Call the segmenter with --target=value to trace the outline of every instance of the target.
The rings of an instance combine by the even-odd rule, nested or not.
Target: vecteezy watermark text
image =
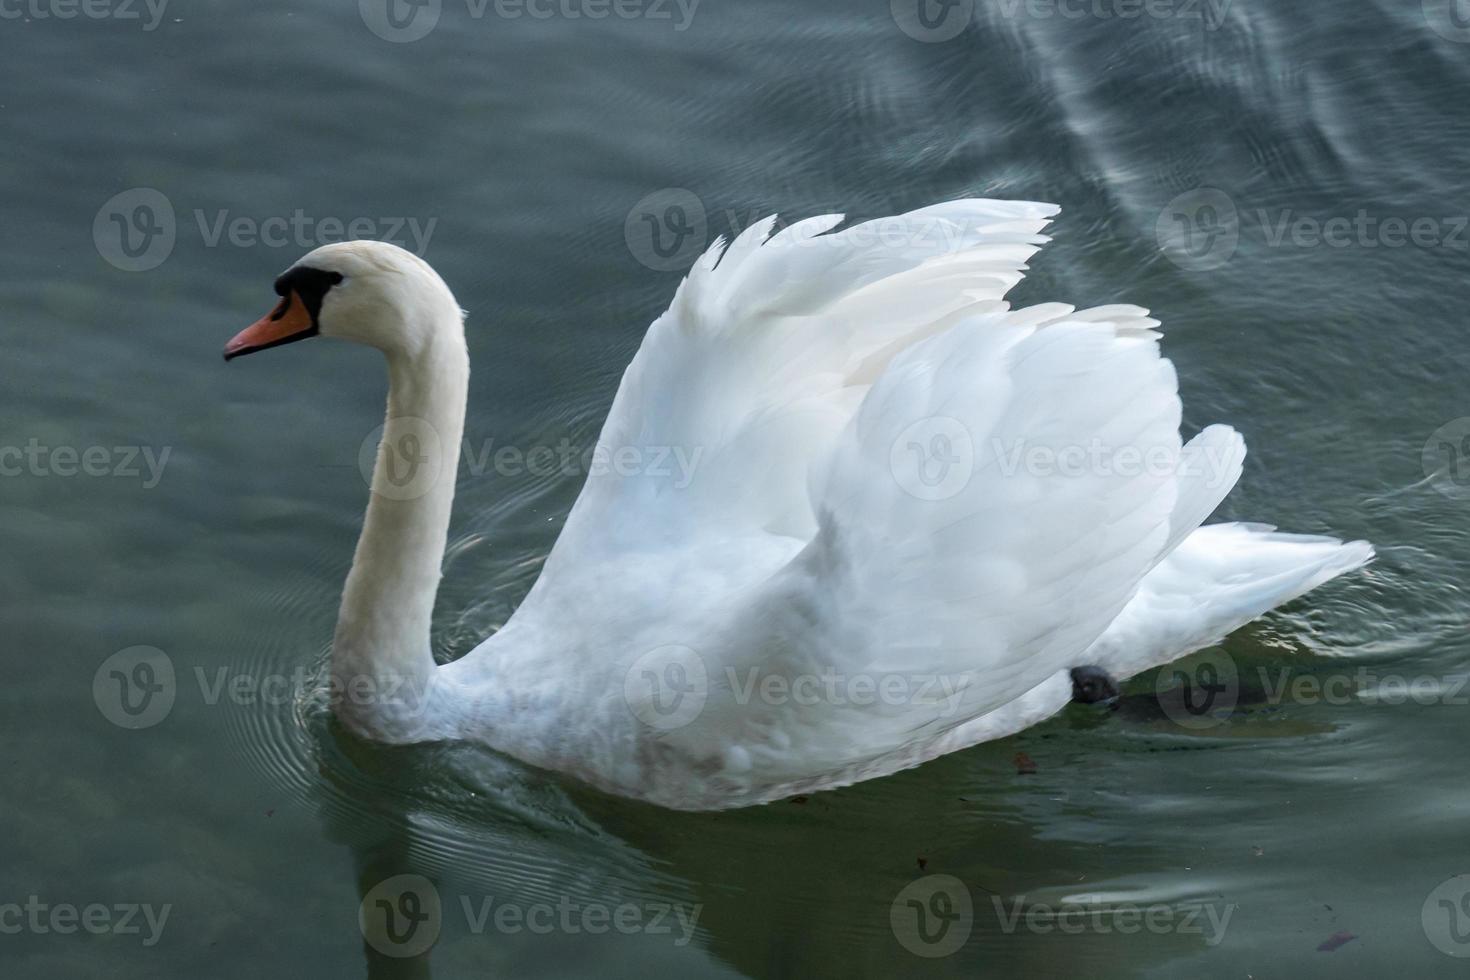
[[[358,906],[359,927],[370,946],[387,957],[404,958],[423,955],[438,941],[450,909],[461,914],[464,927],[470,934],[599,935],[606,934],[668,936],[676,947],[686,946],[693,939],[703,905],[661,901],[619,902],[580,901],[564,894],[554,901],[518,902],[487,896],[460,895],[456,903],[447,905],[435,884],[420,874],[400,874],[380,882],[367,891]]]
[[[709,210],[699,196],[685,188],[660,188],[639,199],[625,216],[624,239],[628,250],[639,263],[658,272],[686,271],[706,250],[716,235],[729,242],[774,213],[770,208]],[[828,249],[839,251],[860,248],[924,249],[939,252],[953,252],[994,224],[995,218],[983,216],[962,219],[931,214],[913,213],[873,218],[831,233],[781,236],[779,247],[806,251]]]
[[[143,489],[153,489],[160,483],[173,447],[129,446],[49,446],[32,436],[24,445],[0,445],[0,478],[28,476],[42,478],[105,477],[142,480]]]
[[[1216,946],[1223,940],[1237,906],[1223,903],[1140,903],[1094,896],[1078,896],[1053,903],[1028,900],[1024,894],[1008,899],[993,894],[978,904],[965,883],[952,875],[934,874],[913,881],[900,891],[890,905],[890,926],[897,941],[910,952],[923,958],[942,958],[960,951],[971,936],[981,911],[988,908],[996,927],[1007,936],[1016,933],[1075,935],[1102,935],[1171,934],[1200,936],[1207,945]]]
[[[198,208],[193,213],[205,247],[214,248],[224,242],[235,247],[246,248],[261,245],[271,248],[308,248],[340,241],[371,239],[397,244],[423,256],[438,222],[436,217],[423,222],[414,217],[361,217],[345,219],[330,216],[314,217],[298,207],[288,215],[259,219],[248,216],[234,216],[225,208],[209,214]]]
[[[1367,665],[1329,671],[1257,666],[1254,670],[1242,671],[1228,652],[1217,648],[1164,667],[1155,680],[1158,702],[1165,714],[1179,726],[1197,731],[1227,724],[1237,706],[1245,701],[1263,708],[1323,705],[1337,707],[1360,705],[1373,707],[1420,706],[1470,706],[1470,674],[1437,675],[1387,671]]]
[[[1156,237],[1163,253],[1177,265],[1189,271],[1208,271],[1224,267],[1234,256],[1243,237],[1255,240],[1266,248],[1393,249],[1404,248],[1470,250],[1470,215],[1438,214],[1388,215],[1361,208],[1339,214],[1310,214],[1289,207],[1241,209],[1229,194],[1217,188],[1201,187],[1176,196],[1161,211],[1156,222]]]
[[[235,214],[228,209],[192,208],[192,222],[181,222],[172,200],[154,188],[133,188],[113,196],[100,207],[93,221],[93,238],[97,251],[108,263],[123,271],[140,272],[156,268],[171,256],[182,230],[196,229],[203,248],[234,247],[306,250],[337,242],[369,239],[392,243],[422,256],[427,252],[439,219],[402,216],[315,216],[298,207],[288,213],[261,217]]]
[[[942,43],[958,37],[972,22],[978,10],[986,10],[991,16],[1004,19],[1129,21],[1144,20],[1169,20],[1200,23],[1207,32],[1217,30],[1224,24],[1233,0],[890,0],[890,14],[900,30],[913,39],[929,43]]]
[[[539,477],[613,474],[622,478],[643,475],[669,478],[674,489],[686,489],[690,484],[703,453],[703,447],[663,446],[626,446],[612,447],[600,444],[589,447],[578,446],[566,437],[555,443],[526,446],[499,444],[490,437],[475,445],[466,439],[461,450],[464,466],[471,475],[478,476],[491,472],[504,476],[530,475]]]
[[[1041,20],[1053,19],[1072,20],[1166,20],[1197,21],[1210,31],[1220,29],[1228,15],[1233,0],[994,0],[994,9],[1008,19],[1027,18]]]
[[[463,0],[464,12],[471,20],[481,20],[489,16],[508,21],[526,20],[537,21],[561,20],[598,22],[607,20],[642,21],[667,25],[676,33],[681,33],[690,27],[701,0]],[[392,43],[411,43],[425,38],[437,27],[445,8],[445,0],[358,0],[359,13],[363,22],[375,36]]]
[[[1222,487],[1237,477],[1245,449],[1236,440],[1183,449],[1176,444],[1110,444],[1099,438],[1075,443],[1044,443],[1026,438],[974,440],[970,426],[963,420],[945,416],[933,416],[918,420],[901,431],[890,446],[890,471],[902,490],[923,501],[947,500],[963,492],[981,470],[999,479],[1174,478],[1197,480],[1210,487]]]
[[[417,721],[423,721],[428,695],[417,675],[392,673],[347,675],[325,674],[300,664],[288,672],[243,671],[229,665],[207,667],[196,665],[184,672],[177,670],[172,657],[159,648],[144,645],[125,648],[104,659],[93,675],[93,699],[101,715],[117,726],[132,730],[151,728],[166,720],[181,697],[189,696],[207,708],[223,704],[242,707],[291,705],[308,698],[319,698],[332,708],[395,707]]]
[[[143,947],[154,947],[158,942],[172,910],[172,904],[157,906],[147,903],[88,903],[83,905],[46,902],[33,893],[23,902],[0,903],[0,935],[72,935],[81,932],[89,935],[142,936]]]
[[[0,0],[0,20],[67,21],[79,18],[90,20],[139,21],[144,32],[152,32],[158,27],[165,15],[169,0]]]
[[[849,672],[830,667],[813,670],[787,672],[754,667],[741,670],[728,665],[713,677],[735,704],[808,707],[817,705],[846,706],[907,706],[928,710],[941,719],[954,715],[970,682],[967,674],[945,675],[914,672]],[[712,691],[711,676],[703,657],[687,645],[669,644],[643,653],[627,669],[624,679],[624,698],[635,718],[654,729],[668,731],[686,726],[699,718]]]
[[[705,451],[701,446],[657,445],[579,445],[564,436],[559,441],[526,445],[499,442],[493,437],[478,440],[466,434],[459,444],[459,468],[474,478],[491,473],[509,477],[528,475],[541,478],[585,476],[590,477],[646,478],[664,482],[675,491],[689,488]],[[435,426],[423,418],[400,416],[373,428],[359,445],[358,464],[362,476],[374,492],[393,499],[414,499],[432,490],[447,473],[446,445]]]

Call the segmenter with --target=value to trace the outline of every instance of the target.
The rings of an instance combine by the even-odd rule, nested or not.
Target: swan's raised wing
[[[737,798],[743,771],[767,786],[839,783],[925,760],[962,724],[1018,699],[1078,660],[1118,614],[1172,541],[1227,491],[1180,475],[1179,405],[1173,368],[1159,353],[1154,319],[1131,305],[1082,311],[1057,303],[1012,312],[1003,299],[1038,246],[1050,205],[964,200],[830,234],[837,216],[802,221],[771,237],[768,220],[704,257],[651,330],[624,378],[600,440],[602,458],[649,459],[682,451],[692,470],[593,473],[524,609],[528,625],[576,619],[576,635],[603,637],[612,664],[664,643],[702,657],[707,689],[697,721],[659,733],[661,746],[697,763]],[[658,597],[616,622],[630,595],[608,598],[603,569]]]
[[[807,489],[810,474],[824,462],[870,384],[891,357],[910,343],[976,312],[1004,309],[1003,295],[1021,279],[1025,262],[1046,239],[1039,233],[1057,208],[1035,203],[963,199],[829,233],[843,219],[839,214],[808,218],[773,234],[774,216],[754,224],[727,247],[716,241],[681,285],[668,311],[653,324],[626,373],[602,431],[593,469],[548,562],[548,570],[595,560],[601,554],[684,546],[693,538],[744,534],[756,530],[808,539],[817,526]]]

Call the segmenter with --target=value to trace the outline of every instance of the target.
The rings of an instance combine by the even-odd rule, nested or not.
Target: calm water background
[[[1440,2],[1183,3],[1124,19],[1115,5],[957,4],[918,21],[903,0],[705,1],[628,18],[510,17],[445,0],[437,23],[387,21],[374,5],[193,2],[62,19],[40,10],[1,6],[0,447],[103,447],[107,476],[64,476],[65,456],[0,477],[0,618],[5,790],[0,812],[0,902],[171,906],[161,935],[0,933],[0,972],[15,977],[649,976],[1305,976],[1458,976],[1470,951],[1470,904],[1452,878],[1470,872],[1466,599],[1469,428],[1468,396],[1470,35]],[[703,242],[769,212],[872,217],[968,194],[1058,201],[1064,209],[1017,300],[1147,304],[1164,319],[1191,429],[1223,419],[1243,430],[1253,454],[1221,516],[1375,541],[1380,561],[1234,636],[1195,663],[1234,665],[1241,682],[1234,710],[1183,716],[1155,691],[1209,670],[1136,678],[1115,715],[1076,709],[1024,735],[838,793],[723,815],[678,815],[603,797],[463,747],[385,750],[341,736],[306,699],[239,693],[261,680],[311,678],[325,651],[366,495],[357,455],[380,417],[385,381],[374,353],[322,342],[223,366],[220,345],[271,303],[270,279],[340,222],[414,245],[407,218],[470,315],[473,446],[591,445],[624,365],[674,289],[677,231]],[[582,479],[495,466],[462,477],[435,643],[447,659],[503,624],[534,578]],[[357,916],[363,894],[398,873],[432,879],[445,909],[433,952],[399,959],[365,947]],[[974,904],[964,948],[944,958],[915,956],[890,924],[901,891],[956,877]],[[137,645],[163,650],[175,671],[167,716],[122,728],[104,661]],[[589,933],[580,914],[625,904],[697,915],[697,930]],[[1042,912],[1093,899],[1152,908],[1162,925],[1124,936],[1106,914],[1068,935]],[[475,925],[487,898],[495,909],[573,908],[546,930]],[[1395,678],[1426,679],[1415,702],[1393,704],[1350,693]],[[1350,682],[1331,698],[1271,691],[1300,679]],[[132,477],[118,446],[170,453],[156,481],[141,458]],[[1429,223],[1406,245],[1385,220]],[[1333,245],[1310,233],[1338,218]]]

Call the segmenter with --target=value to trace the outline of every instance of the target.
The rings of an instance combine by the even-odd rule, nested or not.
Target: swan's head
[[[334,337],[373,346],[390,355],[415,355],[449,324],[462,336],[461,313],[447,286],[426,262],[411,252],[389,243],[364,240],[323,245],[304,256],[277,278],[273,287],[281,300],[271,312],[233,338],[223,350],[226,360],[317,336]]]

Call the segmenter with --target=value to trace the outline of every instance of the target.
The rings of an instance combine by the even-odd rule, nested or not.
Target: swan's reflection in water
[[[1187,957],[1217,943],[1229,928],[1238,890],[1228,878],[1191,872],[1189,832],[1139,836],[1128,797],[1112,783],[1130,758],[1099,764],[1083,746],[1120,722],[1078,709],[1029,736],[977,748],[886,780],[755,809],[713,814],[676,813],[597,794],[475,748],[460,746],[385,748],[360,741],[318,719],[320,790],[314,797],[329,837],[352,851],[369,978],[427,977],[434,963],[446,977],[516,975],[554,963],[570,975],[642,975],[662,961],[681,974],[768,976],[1069,975],[1106,964],[1111,971]],[[1214,754],[1186,738],[1174,747],[1195,757]],[[1143,697],[1124,709],[1151,718]],[[1018,773],[1019,750],[1038,771]],[[1150,786],[1155,807],[1168,792]]]

